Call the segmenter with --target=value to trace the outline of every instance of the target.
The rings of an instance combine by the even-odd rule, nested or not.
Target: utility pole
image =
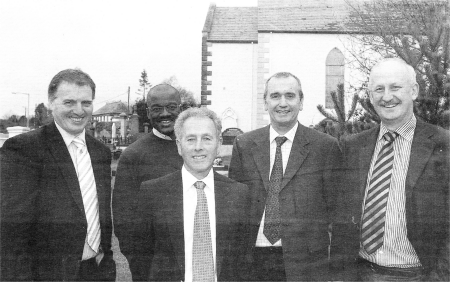
[[[128,114],[130,114],[130,85],[128,88]]]
[[[26,116],[27,122],[27,128],[29,128],[29,114],[30,116],[29,109],[30,109],[29,105],[30,99],[29,100],[30,94],[28,93],[16,92],[12,92],[12,94],[20,94],[27,95],[28,97],[28,116]]]

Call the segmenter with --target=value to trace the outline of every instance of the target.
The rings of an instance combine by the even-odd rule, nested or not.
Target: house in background
[[[100,122],[107,122],[118,121],[121,114],[124,113],[129,116],[129,111],[128,107],[124,102],[120,101],[114,101],[116,102],[112,102],[108,103],[99,109],[95,111],[92,115],[92,119],[95,123],[95,121]]]
[[[349,39],[348,30],[343,29],[343,22],[350,16],[345,0],[258,0],[258,7],[217,7],[211,4],[204,24],[202,42],[201,105],[206,105],[224,119],[226,117],[226,127],[236,127],[246,132],[269,124],[269,115],[264,109],[264,101],[263,97],[265,81],[274,73],[284,71],[293,73],[300,79],[304,93],[303,110],[299,115],[299,121],[306,126],[316,124],[324,118],[317,109],[318,103],[333,109],[330,92],[336,89],[338,83],[348,84],[352,79],[354,71],[345,63],[350,54],[346,54],[345,44]]]

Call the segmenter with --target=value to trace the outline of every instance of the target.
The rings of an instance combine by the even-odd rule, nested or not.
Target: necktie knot
[[[85,145],[84,141],[80,138],[79,137],[75,137],[72,142],[77,148],[83,148]]]
[[[195,181],[194,187],[197,189],[203,190],[205,188],[206,184],[202,181],[197,181],[196,183]]]
[[[280,137],[276,137],[275,139],[277,146],[277,147],[281,147],[284,143],[285,142],[287,141],[287,137],[283,136],[278,136]]]
[[[397,138],[399,134],[396,132],[388,132],[384,134],[383,137],[386,142],[390,143],[395,142],[393,141]]]

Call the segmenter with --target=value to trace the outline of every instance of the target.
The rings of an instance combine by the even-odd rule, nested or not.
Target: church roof
[[[216,7],[213,12],[208,39],[210,41],[226,41],[249,42],[257,41],[258,37],[258,19],[257,21],[258,14],[257,7]],[[205,28],[209,28],[206,25],[205,23]]]
[[[216,7],[214,3],[210,6],[203,30],[208,42],[257,42],[258,38],[258,32],[310,33],[344,33],[359,30],[350,18],[357,17],[350,9],[346,0],[258,0],[258,7]]]
[[[108,103],[93,113],[93,115],[103,115],[107,114],[114,115],[118,115],[124,112],[127,113],[128,113],[128,108],[127,106],[124,102],[120,101],[115,101],[117,102],[112,102]]]

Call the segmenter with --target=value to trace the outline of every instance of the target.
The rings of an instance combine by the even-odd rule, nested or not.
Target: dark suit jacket
[[[334,169],[338,167],[340,162],[340,152],[337,140],[331,136],[323,134],[299,124],[294,140],[282,182],[282,189],[279,195],[281,219],[281,234],[283,253],[287,281],[326,280],[327,252],[329,241],[328,227],[330,223],[329,214],[333,210],[334,188],[336,182],[333,176]],[[234,144],[229,172],[230,178],[248,185],[251,195],[251,245],[255,246],[258,231],[264,210],[269,181],[270,159],[269,126],[237,136]]]
[[[407,234],[426,272],[433,276],[438,275],[446,277],[445,281],[449,280],[448,272],[449,220],[449,131],[417,120],[411,150],[410,160],[405,183]],[[346,263],[341,270],[347,271],[343,279],[354,280],[354,262],[358,255],[359,247],[359,238],[362,207],[369,169],[380,127],[378,126],[372,129],[350,137],[343,142],[342,147],[345,159],[345,177],[339,193],[339,211],[333,228],[335,241],[333,240],[332,250],[347,257]],[[342,257],[341,262],[346,261]]]
[[[133,242],[134,250],[127,256],[134,281],[179,281],[184,280],[185,269],[183,207],[183,191],[181,170],[163,177],[144,182],[141,187],[137,211],[135,228],[133,234]],[[246,267],[243,263],[245,251],[244,246],[248,236],[248,187],[216,173],[214,173],[216,221],[216,265],[218,281],[232,281],[241,280],[242,272],[246,272]]]
[[[1,149],[1,280],[45,280],[68,281],[76,278],[78,264],[81,259],[86,235],[87,223],[80,188],[75,169],[68,150],[55,124],[53,123],[39,129],[8,139]],[[86,141],[91,159],[96,182],[99,206],[101,233],[101,247],[105,254],[99,269],[115,279],[115,265],[112,259],[111,242],[112,228],[110,202],[111,190],[111,182],[110,171],[111,155],[108,148],[87,134]]]

